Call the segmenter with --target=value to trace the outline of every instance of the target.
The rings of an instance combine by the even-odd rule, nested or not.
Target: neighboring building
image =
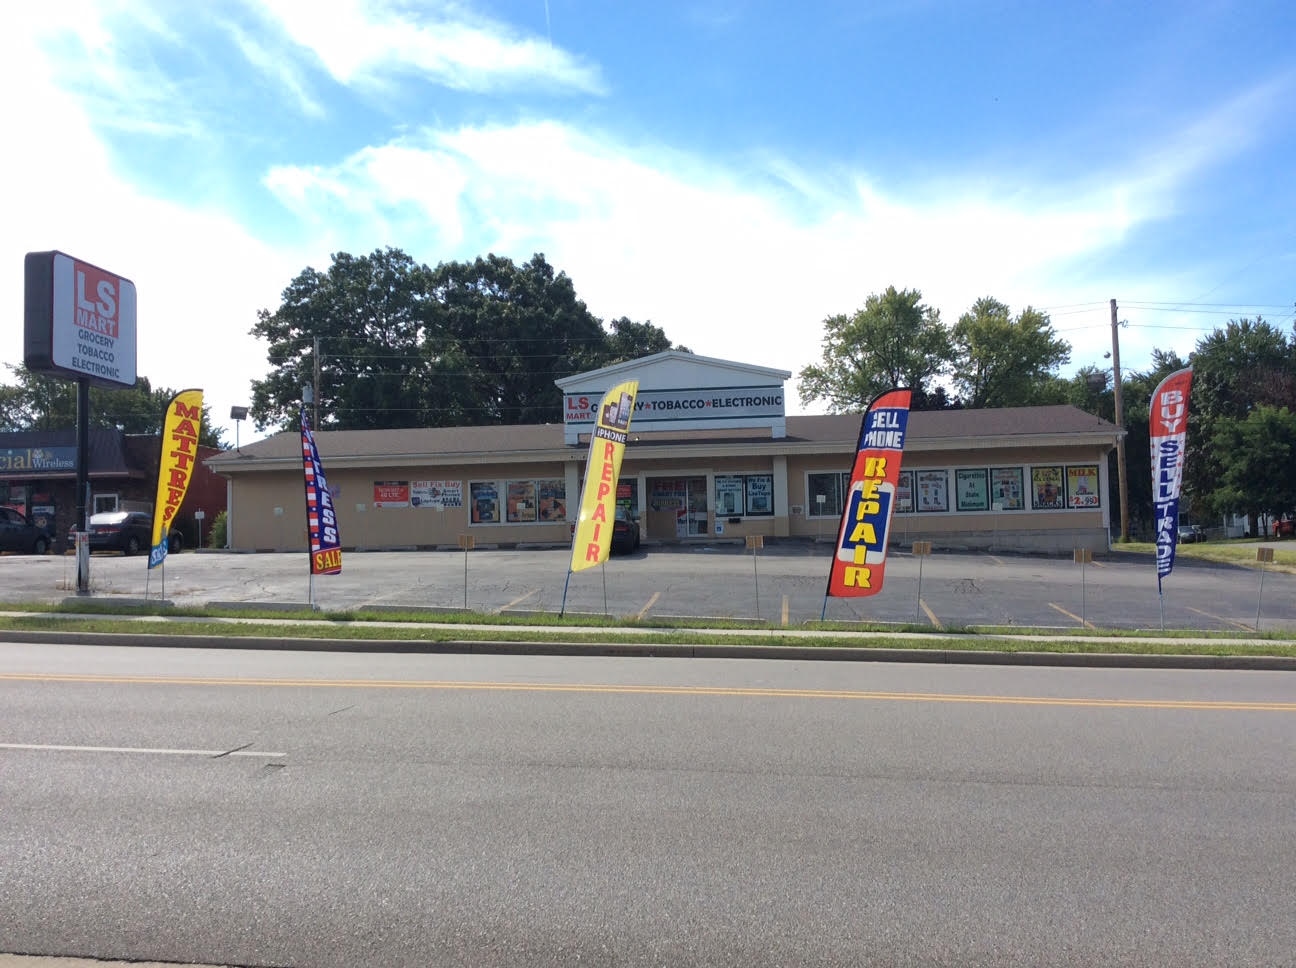
[[[709,542],[761,535],[771,538],[833,539],[860,427],[860,415],[786,416],[784,383],[791,373],[671,351],[557,381],[564,394],[564,424],[319,432],[316,437],[346,548],[457,548],[460,535],[471,534],[479,545],[566,544],[576,514],[593,412],[607,388],[633,377],[640,383],[617,496],[638,517],[645,542]],[[1109,546],[1107,458],[1121,432],[1115,425],[1069,406],[911,413],[892,542],[929,539],[937,546],[1068,553],[1077,546],[1105,552]],[[306,529],[300,436],[282,433],[208,459],[207,467],[229,480],[229,547],[238,550],[305,550]]]
[[[21,509],[55,538],[54,548],[64,549],[67,535],[78,525],[76,491],[77,456],[76,430],[0,433],[0,503]],[[160,440],[159,435],[128,435],[117,429],[96,429],[89,431],[89,514],[122,509],[152,511],[156,495]],[[202,462],[220,452],[214,448],[200,447],[198,463],[175,526],[184,536],[186,546],[192,547],[197,542],[197,526],[192,513],[200,508],[205,512],[204,533],[216,514],[225,509],[226,491],[225,482]]]

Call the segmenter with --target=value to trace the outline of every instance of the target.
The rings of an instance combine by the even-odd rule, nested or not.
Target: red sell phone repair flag
[[[857,450],[846,495],[826,593],[827,597],[854,597],[875,595],[882,589],[890,523],[895,506],[911,397],[910,389],[893,389],[876,396],[863,416]]]

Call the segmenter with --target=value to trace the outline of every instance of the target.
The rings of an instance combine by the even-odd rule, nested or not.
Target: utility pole
[[[321,349],[320,337],[314,336],[314,352],[313,356],[314,374],[313,382],[314,390],[314,398],[312,420],[312,428],[314,432],[319,432],[320,428],[319,419],[319,399],[322,394],[321,379],[321,361],[320,357]],[[1122,494],[1124,493],[1122,482]]]
[[[1120,431],[1117,438],[1118,489],[1119,493],[1121,542],[1129,542],[1129,518],[1127,473],[1123,411],[1122,381],[1119,352],[1117,299],[1113,298],[1110,303],[1112,334],[1112,354],[1114,389],[1115,422]]]

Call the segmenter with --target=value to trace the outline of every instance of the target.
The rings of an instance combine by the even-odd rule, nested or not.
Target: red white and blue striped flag
[[[1170,574],[1174,566],[1185,451],[1189,396],[1192,378],[1192,367],[1170,373],[1157,387],[1150,401],[1150,435],[1158,588],[1160,594],[1162,580]]]
[[[342,568],[342,554],[339,528],[332,499],[306,412],[303,409],[301,416],[301,437],[308,529],[311,574],[339,574]]]

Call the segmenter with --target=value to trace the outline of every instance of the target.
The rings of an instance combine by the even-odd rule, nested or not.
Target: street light
[[[241,448],[239,442],[239,432],[241,420],[247,419],[249,408],[245,406],[231,406],[230,419],[234,421],[236,425],[236,452],[241,452]]]

